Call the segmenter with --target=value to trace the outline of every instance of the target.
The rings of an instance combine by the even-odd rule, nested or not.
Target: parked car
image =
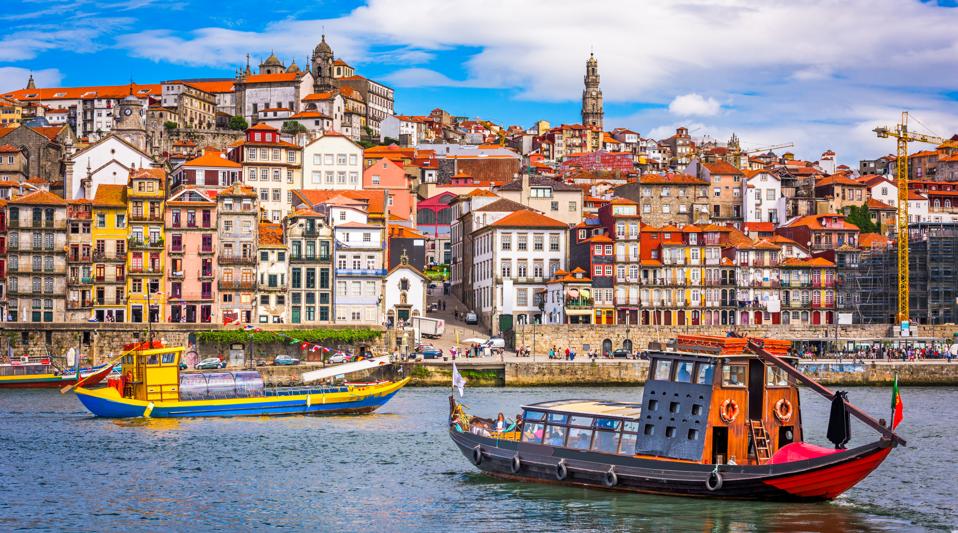
[[[505,348],[505,341],[502,337],[498,336],[494,336],[485,341],[483,344],[484,347],[487,346],[493,349],[501,350]]]
[[[226,368],[226,362],[214,357],[215,358],[208,358],[204,359],[198,363],[195,367],[195,369],[201,370]]]
[[[623,348],[613,350],[612,355],[613,358],[632,358],[632,355],[630,351]]]
[[[296,365],[300,363],[300,360],[291,356],[287,355],[277,355],[274,359],[274,365],[281,366],[285,366]]]
[[[470,311],[466,313],[464,320],[465,324],[470,325],[474,325],[478,324],[478,318],[476,312]]]
[[[429,346],[423,348],[419,353],[423,359],[437,359],[442,358],[443,354],[443,350]]]
[[[343,353],[338,353],[328,358],[328,362],[334,364],[340,364],[353,361],[354,357]]]

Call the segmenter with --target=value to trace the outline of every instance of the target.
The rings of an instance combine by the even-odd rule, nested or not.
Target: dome
[[[314,51],[314,55],[328,54],[332,56],[333,52],[331,48],[325,40],[325,36],[323,33],[320,43],[315,47]]]
[[[286,70],[287,73],[296,73],[300,71],[299,67],[298,66],[295,61],[294,59],[292,62]]]
[[[263,63],[264,66],[282,66],[281,61],[277,58],[275,54],[271,52],[271,54]]]

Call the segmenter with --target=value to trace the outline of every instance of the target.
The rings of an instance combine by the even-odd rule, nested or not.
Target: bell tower
[[[586,64],[586,73],[584,77],[584,83],[585,87],[582,96],[582,106],[581,110],[582,124],[586,126],[597,126],[602,130],[604,121],[603,100],[602,93],[600,87],[600,80],[597,61],[591,52]]]
[[[334,80],[333,69],[334,55],[332,49],[325,40],[325,35],[323,34],[320,42],[315,48],[311,60],[312,68],[314,79],[314,92],[318,93],[332,90],[336,88]]]
[[[130,94],[119,102],[116,107],[114,118],[115,122],[112,130],[114,134],[136,147],[141,151],[145,151],[146,147],[146,132],[143,106],[139,99],[133,94],[133,86],[131,83],[130,90]]]

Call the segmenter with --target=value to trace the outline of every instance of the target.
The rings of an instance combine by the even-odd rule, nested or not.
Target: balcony
[[[68,281],[69,284],[74,285],[89,285],[93,283],[93,277],[89,276],[71,276]]]
[[[92,255],[75,255],[71,254],[67,256],[67,261],[73,263],[90,263]]]
[[[208,280],[213,278],[213,272],[212,270],[208,270],[206,271],[201,271],[199,275],[199,279],[202,280]]]
[[[565,307],[569,309],[584,309],[593,307],[594,303],[592,298],[565,298]]]
[[[128,275],[157,275],[162,274],[162,269],[158,266],[144,265],[139,266],[132,266],[128,271]]]
[[[265,283],[259,283],[257,288],[261,291],[286,291],[288,287],[286,283],[279,283],[272,285]]]
[[[183,254],[185,251],[185,247],[181,244],[178,246],[171,245],[170,250],[169,248],[168,253],[173,254]]]
[[[340,250],[379,250],[384,249],[385,245],[382,241],[358,242],[346,242],[336,241],[335,245],[335,249]]]
[[[132,250],[140,250],[155,249],[160,250],[164,248],[164,238],[151,239],[147,240],[138,239],[134,237],[130,237],[128,240],[129,248]]]
[[[92,307],[93,303],[93,299],[82,299],[80,300],[67,300],[66,305],[66,310],[73,310],[84,309]]]
[[[94,251],[92,255],[92,262],[125,262],[126,256],[125,251],[121,254],[117,254],[97,251]]]
[[[19,220],[11,219],[8,223],[9,228],[41,229],[66,229],[66,220],[45,220],[41,221],[37,220],[31,220],[25,223],[21,224]]]
[[[254,290],[256,286],[255,282],[251,280],[244,280],[240,281],[234,280],[218,280],[218,286],[220,290]]]
[[[169,271],[167,276],[171,279],[175,279],[179,280],[184,278],[184,271]]]
[[[215,250],[211,247],[201,247],[197,252],[201,255],[213,254]]]
[[[6,245],[7,250],[10,251],[19,251],[21,248],[19,242],[10,242],[8,241]]]
[[[386,269],[362,269],[340,268],[335,269],[335,276],[385,276],[387,272]]]
[[[305,263],[330,263],[330,256],[326,255],[303,255],[300,254],[296,255],[290,255],[290,262]]]
[[[256,257],[252,255],[248,256],[236,255],[221,255],[217,258],[220,265],[256,265]]]

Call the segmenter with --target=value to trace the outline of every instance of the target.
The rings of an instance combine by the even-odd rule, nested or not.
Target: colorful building
[[[127,192],[127,215],[129,222],[129,229],[127,264],[127,307],[128,321],[134,323],[159,322],[168,319],[163,312],[167,302],[167,293],[165,279],[165,221],[164,216],[166,200],[165,171],[161,169],[142,169],[131,172]]]
[[[126,265],[128,244],[129,224],[127,204],[127,185],[103,184],[98,187],[92,203],[92,226],[91,230],[93,279],[93,317],[99,322],[127,322],[126,299]]]
[[[217,293],[214,280],[214,263],[218,240],[217,236],[216,203],[210,192],[194,187],[183,188],[167,201],[165,216],[166,242],[166,275],[169,285],[168,297],[169,309],[167,314],[170,322],[194,323],[214,323],[218,316]]]

